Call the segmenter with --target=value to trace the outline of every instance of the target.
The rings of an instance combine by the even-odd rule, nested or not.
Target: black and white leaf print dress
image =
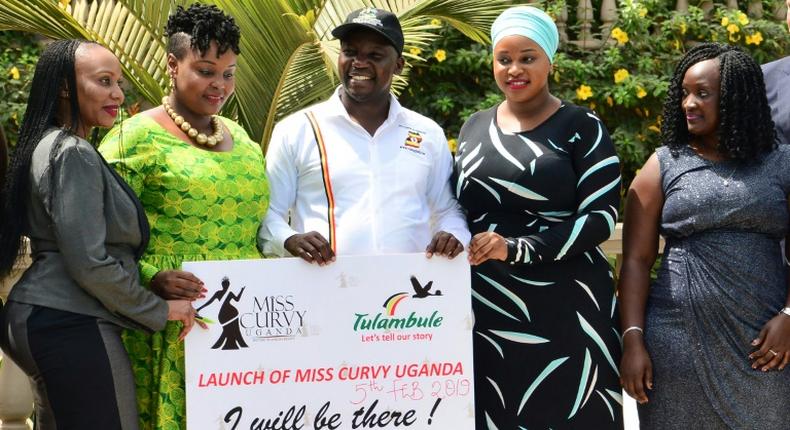
[[[508,241],[508,261],[488,261],[472,269],[473,307],[475,316],[474,347],[477,429],[597,429],[622,428],[622,400],[618,377],[620,347],[615,292],[609,263],[598,245],[610,236],[616,223],[621,187],[618,159],[604,124],[590,111],[564,101],[558,111],[533,130],[516,134],[504,133],[496,124],[496,107],[472,115],[461,130],[451,186],[466,211],[471,234],[494,230]]]

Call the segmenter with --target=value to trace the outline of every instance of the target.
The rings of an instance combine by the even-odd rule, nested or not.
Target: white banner
[[[440,257],[429,259],[421,254],[374,256],[342,256],[328,266],[311,265],[295,258],[280,259],[187,263],[182,266],[206,282],[206,298],[194,303],[201,316],[210,322],[209,331],[195,327],[186,340],[186,376],[187,424],[191,430],[216,429],[325,430],[342,429],[474,429],[470,270],[464,253],[452,260]]]

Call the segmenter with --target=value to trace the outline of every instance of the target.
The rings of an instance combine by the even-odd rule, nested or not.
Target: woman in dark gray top
[[[706,43],[690,49],[677,66],[665,103],[662,135],[665,145],[656,150],[631,184],[627,200],[623,242],[624,260],[619,286],[624,339],[621,378],[624,389],[640,403],[639,416],[641,429],[740,429],[787,430],[790,425],[790,372],[783,370],[790,361],[790,290],[788,286],[788,270],[779,242],[790,245],[788,198],[790,194],[790,145],[777,145],[759,66],[744,52],[732,46]],[[659,232],[667,239],[656,280],[650,283],[650,271],[656,258]]]
[[[20,249],[22,235],[29,236],[34,262],[10,293],[8,302],[0,313],[0,348],[30,376],[35,393],[37,429],[138,429],[133,374],[119,335],[122,327],[155,331],[163,328],[167,319],[184,322],[183,338],[194,324],[195,312],[189,301],[166,301],[140,286],[136,261],[148,243],[148,224],[138,200],[122,179],[109,168],[94,147],[84,139],[92,128],[112,126],[124,97],[119,84],[122,76],[120,63],[111,52],[96,43],[74,40],[52,42],[43,52],[36,69],[18,143],[0,199],[0,277],[8,274]]]

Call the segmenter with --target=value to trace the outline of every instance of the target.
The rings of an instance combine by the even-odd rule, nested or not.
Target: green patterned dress
[[[238,124],[222,118],[235,143],[231,152],[211,152],[197,148],[173,136],[154,120],[146,115],[136,115],[110,131],[99,148],[104,157],[126,180],[140,198],[151,226],[150,242],[140,264],[142,282],[146,285],[159,270],[180,269],[182,261],[222,260],[260,258],[255,242],[257,230],[268,206],[269,192],[261,150]],[[126,331],[124,341],[132,362],[135,375],[141,429],[166,429],[178,430],[186,428],[184,373],[184,346],[178,339],[181,322],[169,322],[165,330],[151,335],[137,331]]]

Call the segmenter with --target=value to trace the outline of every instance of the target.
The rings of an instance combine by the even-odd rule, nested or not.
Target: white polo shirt
[[[452,159],[442,130],[434,121],[403,107],[391,96],[389,115],[373,136],[350,118],[339,97],[340,86],[330,99],[287,117],[274,128],[266,157],[267,173],[271,192],[269,210],[259,232],[259,243],[265,255],[287,256],[283,241],[295,234],[316,231],[335,244],[337,255],[423,252],[436,231],[452,233],[465,247],[471,238],[465,218],[451,192],[449,183],[452,167]],[[323,151],[319,146],[307,115],[311,110],[319,126],[323,142]]]

